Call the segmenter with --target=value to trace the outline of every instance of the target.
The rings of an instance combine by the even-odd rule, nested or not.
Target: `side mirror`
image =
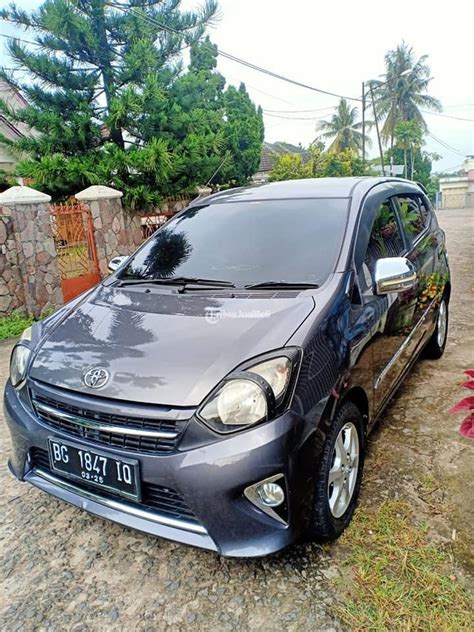
[[[374,274],[375,288],[376,295],[383,295],[395,292],[398,293],[412,289],[416,286],[417,276],[416,271],[412,263],[406,257],[393,257],[389,258],[383,258],[376,261]]]
[[[109,261],[108,266],[108,270],[111,272],[115,272],[125,261],[129,259],[129,257],[127,256],[117,256],[115,257]]]

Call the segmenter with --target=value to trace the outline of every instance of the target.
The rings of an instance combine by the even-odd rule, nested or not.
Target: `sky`
[[[220,0],[220,18],[209,31],[210,37],[222,50],[282,75],[324,90],[351,97],[361,96],[361,82],[380,77],[384,70],[384,54],[403,40],[412,46],[417,56],[426,54],[433,78],[428,91],[443,103],[443,116],[429,114],[425,116],[431,136],[427,137],[425,149],[443,156],[434,166],[434,171],[452,171],[461,167],[465,155],[474,153],[474,40],[472,28],[474,21],[474,0],[452,0],[448,3],[429,0],[399,0],[391,3],[378,0],[339,0],[335,1],[285,0]],[[265,137],[268,142],[282,141],[307,146],[317,135],[317,117],[328,117],[339,99],[292,85],[247,68],[224,58],[219,58],[218,69],[235,86],[244,81],[252,99],[265,110]],[[38,0],[22,0],[19,4],[26,9],[38,6]],[[194,0],[183,0],[182,6],[185,10],[200,4]],[[7,63],[3,45],[0,40],[0,63]],[[0,22],[0,34],[12,32],[8,25]],[[374,138],[370,156],[377,154],[377,145]],[[0,8],[9,4],[0,0]]]

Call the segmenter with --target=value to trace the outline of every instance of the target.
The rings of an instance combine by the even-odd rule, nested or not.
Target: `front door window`
[[[380,205],[371,231],[367,248],[359,276],[360,284],[364,295],[369,295],[373,293],[373,277],[376,261],[381,258],[400,256],[403,250],[403,243],[394,209],[390,200],[386,200]]]

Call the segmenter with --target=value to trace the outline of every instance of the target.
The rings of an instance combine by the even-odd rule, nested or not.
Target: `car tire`
[[[330,541],[339,537],[348,525],[352,517],[358,498],[362,477],[364,460],[365,432],[363,417],[357,406],[351,402],[346,402],[341,405],[331,425],[324,444],[316,473],[310,531],[310,538],[320,543]],[[354,449],[348,450],[350,441],[357,444]],[[357,464],[353,462],[354,452],[357,447]],[[353,438],[348,441],[348,433]],[[351,452],[350,460],[346,453]]]
[[[444,296],[438,308],[438,312],[436,326],[424,349],[424,357],[428,359],[437,359],[441,358],[445,350],[447,339],[449,318],[448,301]]]

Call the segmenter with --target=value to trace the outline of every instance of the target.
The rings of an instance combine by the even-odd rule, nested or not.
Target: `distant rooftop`
[[[395,165],[391,166],[386,164],[384,168],[386,175],[393,175],[389,172],[393,171],[392,172],[394,176],[403,176],[404,172],[404,165]],[[383,174],[382,167],[381,165],[371,165],[370,169],[378,173]]]
[[[289,143],[278,141],[279,142],[272,143],[264,142],[262,146],[262,150],[260,164],[257,172],[267,172],[271,171],[278,157],[287,154],[301,154],[304,158],[308,155],[307,151],[300,146],[293,145]]]

